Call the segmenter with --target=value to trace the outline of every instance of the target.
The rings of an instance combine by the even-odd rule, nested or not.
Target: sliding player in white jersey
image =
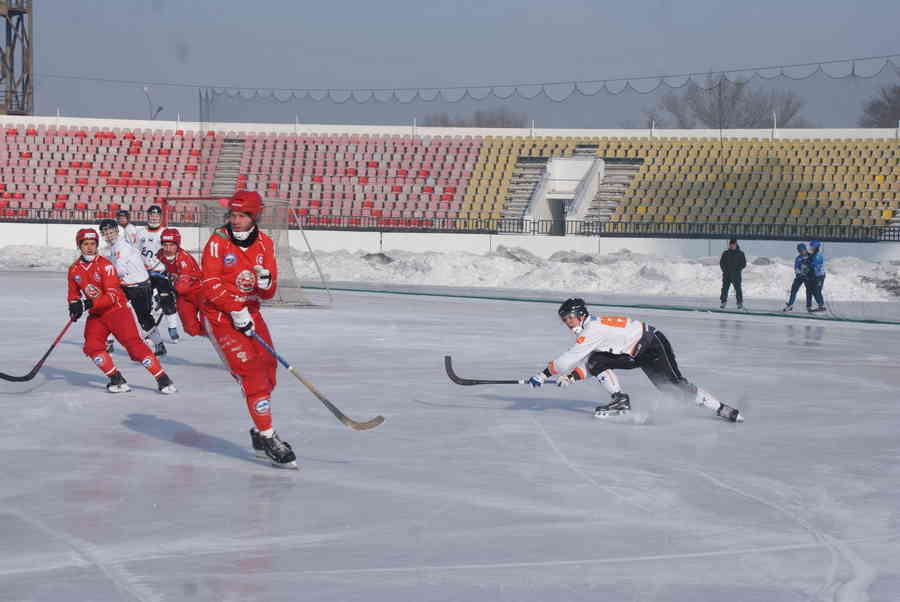
[[[152,291],[150,277],[139,252],[121,234],[121,230],[112,219],[103,219],[99,225],[101,235],[108,244],[108,258],[114,265],[123,290],[135,313],[145,338],[150,338],[154,344],[154,353],[158,356],[164,355],[166,351],[155,320],[152,314]],[[107,351],[110,351],[109,340]]]
[[[620,316],[591,316],[584,301],[579,298],[570,298],[561,305],[558,312],[560,318],[576,337],[576,344],[556,359],[550,362],[547,367],[527,382],[533,387],[540,387],[550,376],[557,376],[557,385],[564,387],[589,375],[598,377],[612,394],[612,402],[596,407],[595,416],[599,418],[625,413],[630,410],[630,397],[622,391],[612,370],[641,368],[657,389],[714,410],[718,416],[734,422],[742,422],[743,418],[738,410],[718,401],[709,393],[697,387],[681,375],[671,346],[663,333],[640,321]]]
[[[172,342],[178,342],[179,338],[177,308],[174,288],[166,273],[165,264],[159,260],[158,254],[162,246],[161,236],[163,231],[162,208],[157,205],[152,205],[147,212],[147,226],[138,230],[138,247],[145,266],[149,273],[152,288],[158,293],[161,307],[166,320],[169,335]]]

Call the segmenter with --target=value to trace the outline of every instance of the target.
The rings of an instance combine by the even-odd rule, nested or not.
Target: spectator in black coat
[[[735,290],[735,295],[738,309],[743,309],[743,297],[741,283],[742,271],[746,266],[746,258],[744,254],[740,249],[735,238],[729,241],[728,247],[723,253],[720,260],[720,267],[722,271],[723,278],[720,299],[721,304],[720,308],[724,309],[726,305],[729,288],[733,286]]]

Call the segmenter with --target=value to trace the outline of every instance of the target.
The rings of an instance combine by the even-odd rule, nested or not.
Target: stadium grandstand
[[[94,119],[63,119],[6,116],[0,140],[0,220],[9,221],[91,222],[129,208],[139,220],[147,207],[168,197],[227,195],[238,189],[252,189],[292,206],[294,225],[310,228],[674,237],[733,235],[748,238],[782,239],[813,236],[829,240],[899,240],[900,148],[896,130],[799,130],[679,131],[542,131],[537,135],[468,129],[309,126],[309,132],[286,132],[283,125],[222,126]],[[197,218],[189,202],[175,202],[168,204],[170,222],[191,226]]]

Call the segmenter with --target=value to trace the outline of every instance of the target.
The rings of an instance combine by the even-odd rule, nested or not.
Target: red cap
[[[181,236],[179,231],[175,228],[167,228],[162,231],[161,236],[161,243],[174,243],[180,247],[181,241]]]
[[[76,236],[76,245],[80,248],[81,243],[85,240],[93,240],[99,244],[99,236],[96,230],[92,228],[84,228],[78,230]]]
[[[232,211],[236,211],[249,214],[256,221],[263,209],[263,201],[260,195],[254,191],[241,190],[234,193],[229,200],[228,209]]]

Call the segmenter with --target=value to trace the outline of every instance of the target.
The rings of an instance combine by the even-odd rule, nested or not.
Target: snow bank
[[[485,255],[461,252],[419,253],[392,251],[376,254],[341,251],[316,253],[317,258],[328,280],[437,286],[480,287],[573,291],[650,296],[717,297],[721,286],[721,273],[716,256],[697,260],[637,254],[626,250],[601,255],[561,251],[544,260],[523,249],[501,247]],[[897,299],[890,289],[900,279],[900,266],[893,262],[870,262],[853,258],[828,260],[827,288],[831,299],[837,301],[879,301]],[[793,278],[793,260],[779,257],[750,257],[742,278],[746,298],[784,300]],[[298,254],[294,262],[300,278],[315,281],[318,277],[307,254]]]
[[[316,253],[317,258],[328,280],[335,281],[435,286],[480,287],[588,292],[668,297],[717,297],[722,282],[717,256],[698,260],[633,253],[625,249],[610,254],[588,254],[573,252],[558,252],[545,260],[523,249],[501,246],[489,254],[391,251],[376,253],[338,251]],[[896,300],[900,291],[900,262],[871,262],[854,258],[827,260],[828,278],[826,286],[829,298],[835,301],[875,301]],[[793,278],[792,258],[748,256],[748,265],[744,272],[744,290],[746,298],[783,300]],[[70,248],[13,245],[0,248],[0,270],[65,271],[76,253]],[[296,253],[294,262],[301,280],[318,280],[318,275],[307,254]]]

